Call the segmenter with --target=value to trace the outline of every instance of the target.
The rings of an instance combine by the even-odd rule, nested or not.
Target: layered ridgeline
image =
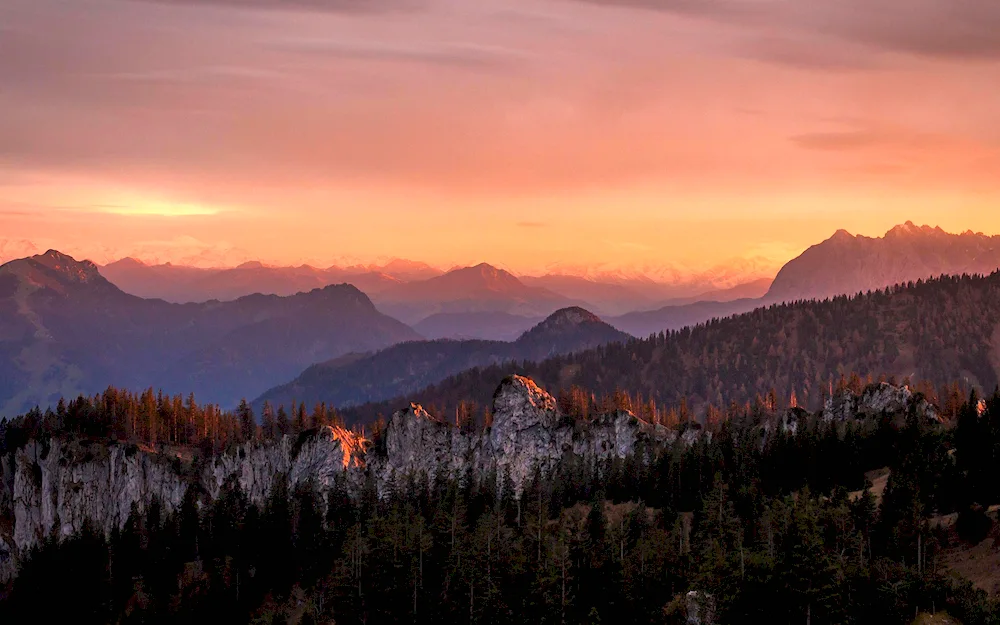
[[[205,509],[234,485],[250,504],[263,507],[277,486],[289,492],[308,485],[326,505],[337,495],[359,500],[369,488],[382,500],[397,493],[405,497],[440,480],[453,480],[518,500],[535,477],[562,476],[564,489],[588,474],[609,489],[613,482],[609,471],[623,471],[633,479],[648,472],[676,444],[681,451],[710,433],[690,424],[674,429],[646,422],[622,408],[584,420],[561,412],[555,399],[528,378],[514,376],[504,379],[493,395],[492,421],[485,429],[459,428],[437,418],[415,403],[395,413],[374,441],[340,426],[325,426],[291,435],[267,437],[263,431],[225,454],[202,456],[195,447],[169,446],[156,453],[150,447],[98,438],[79,438],[67,430],[50,433],[19,420],[9,425],[0,442],[6,441],[0,461],[0,571],[10,578],[27,552],[48,538],[64,539],[91,527],[108,536],[123,529],[133,514],[143,515],[155,500],[160,515],[176,514],[187,503]],[[936,409],[904,387],[871,386],[860,394],[845,391],[814,416],[798,408],[757,416],[752,433],[764,442],[775,436],[794,436],[812,423],[842,424],[864,419],[915,417],[926,424],[938,421]],[[864,468],[846,458],[840,463],[857,483]],[[694,479],[686,488],[698,488]]]
[[[563,307],[584,304],[545,288],[526,285],[511,273],[485,263],[472,267],[458,268],[436,277],[397,285],[386,289],[374,296],[380,309],[391,315],[408,323],[416,323],[432,315],[444,313],[481,313],[486,312],[503,313],[524,317],[544,317]]]
[[[702,301],[680,305],[674,303],[655,310],[642,310],[607,319],[615,326],[638,337],[749,311],[762,306],[805,299],[820,299],[842,295],[851,295],[945,275],[990,274],[1000,269],[1000,237],[970,232],[952,234],[939,229],[907,222],[890,230],[882,237],[867,237],[840,230],[828,239],[811,247],[782,267],[764,296],[745,295],[740,298],[706,298]]]
[[[364,352],[420,337],[410,327],[380,313],[364,293],[349,285],[331,286],[287,297],[252,295],[233,301],[180,305],[128,295],[105,279],[94,265],[53,251],[0,266],[0,415],[12,416],[33,406],[54,404],[59,398],[99,392],[110,385],[133,389],[152,387],[194,393],[199,400],[233,406],[242,398],[253,398],[279,381],[293,378],[307,366],[351,352]]]
[[[821,298],[844,294],[854,294],[941,275],[990,274],[1000,269],[1000,236],[990,236],[969,231],[961,234],[948,233],[939,227],[919,226],[907,222],[890,230],[882,237],[867,237],[840,230],[827,240],[811,247],[780,270],[765,298],[769,301]]]
[[[214,299],[226,301],[257,293],[287,296],[335,284],[350,283],[369,295],[413,279],[425,279],[441,273],[426,265],[402,260],[380,265],[318,268],[306,265],[287,267],[265,265],[259,262],[246,262],[236,267],[211,269],[169,264],[147,264],[132,258],[125,258],[100,267],[100,273],[125,292],[145,298],[156,298],[178,303],[202,302]]]
[[[340,408],[407,395],[464,370],[515,361],[538,361],[554,355],[581,351],[614,342],[625,342],[633,337],[619,331],[584,309],[575,307],[559,310],[512,342],[473,340],[458,341],[448,340],[406,342],[369,355],[351,355],[311,366],[291,382],[266,391],[253,404],[259,415],[267,402],[274,408],[304,403],[309,410],[319,402]]]
[[[686,408],[701,417],[711,406],[718,410],[772,395],[779,406],[792,402],[815,410],[828,394],[853,372],[863,377],[930,382],[929,393],[954,382],[992,392],[1000,380],[1000,272],[986,277],[946,277],[856,296],[774,305],[737,316],[623,343],[613,343],[587,351],[550,358],[536,363],[509,363],[465,371],[409,396],[358,408],[350,418],[363,420],[388,413],[414,400],[452,414],[460,403],[472,402],[484,407],[496,379],[512,373],[528,375],[546,387],[562,391],[577,386],[599,396],[627,392],[638,410],[660,413]]]

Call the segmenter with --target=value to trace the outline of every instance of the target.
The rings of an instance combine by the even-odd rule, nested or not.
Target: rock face
[[[386,496],[413,477],[495,480],[498,491],[510,487],[518,498],[537,472],[551,475],[568,456],[600,473],[608,460],[652,461],[656,451],[675,441],[688,446],[710,433],[693,424],[680,433],[643,421],[627,411],[615,411],[584,422],[560,416],[555,399],[526,377],[512,376],[504,379],[494,395],[492,426],[474,433],[437,419],[415,403],[393,415],[377,444],[345,428],[327,427],[265,443],[249,443],[200,465],[129,444],[53,438],[48,442],[31,441],[0,461],[0,582],[16,573],[18,558],[50,535],[61,539],[89,526],[108,534],[124,527],[134,507],[142,514],[157,499],[165,515],[178,510],[191,486],[210,503],[229,485],[238,485],[252,504],[263,505],[280,479],[291,490],[301,485],[311,485],[324,503],[331,492],[340,489],[357,496],[368,482],[374,484],[380,496]],[[920,414],[937,416],[932,407],[907,389],[878,384],[858,396],[845,393],[829,402],[823,417],[833,419],[915,410]],[[774,423],[793,436],[805,411],[792,411]],[[699,612],[700,623],[711,622],[711,610]]]
[[[876,417],[886,414],[899,415],[909,414],[911,410],[919,417],[926,420],[941,421],[936,408],[920,395],[916,395],[906,386],[895,386],[884,382],[866,387],[859,395],[848,389],[842,391],[827,399],[823,413],[824,420],[842,421],[863,417]]]
[[[661,426],[653,426],[624,411],[602,416],[581,425],[558,415],[555,399],[526,377],[510,376],[502,381],[494,396],[492,426],[483,433],[468,433],[437,420],[416,404],[394,414],[385,431],[385,455],[372,454],[370,470],[383,493],[396,481],[410,475],[424,473],[431,480],[440,475],[464,480],[470,474],[481,478],[495,473],[499,490],[508,478],[517,496],[538,470],[545,474],[551,473],[568,453],[590,464],[614,458],[623,459],[633,454],[641,440],[665,442],[676,436]]]
[[[135,503],[142,509],[154,498],[158,498],[167,514],[179,508],[187,486],[168,459],[154,454],[143,453],[134,446],[93,444],[53,439],[48,447],[32,440],[16,454],[13,493],[14,528],[13,539],[18,550],[29,549],[50,535],[68,536],[82,529],[86,523],[107,533],[116,527],[123,527]]]
[[[686,598],[686,621],[687,625],[713,625],[715,613],[715,601],[713,595],[699,591],[692,591],[687,593]]]
[[[572,429],[559,427],[555,399],[536,386],[532,380],[518,376],[511,376],[503,381],[494,395],[494,420],[489,432],[488,449],[500,480],[504,474],[509,476],[517,492],[521,491],[524,485],[533,475],[536,466],[546,473],[552,470],[570,444]]]
[[[236,453],[219,456],[201,474],[201,483],[211,498],[216,498],[228,480],[236,479],[249,501],[257,505],[263,505],[278,479],[285,479],[291,488],[311,481],[317,492],[326,493],[336,485],[357,486],[365,466],[366,441],[358,435],[345,429],[325,426],[301,440],[299,446],[290,436],[273,443],[243,445]]]
[[[385,455],[372,454],[370,470],[375,477],[380,493],[385,494],[391,487],[410,475],[425,474],[431,482],[439,476],[459,475],[474,464],[472,438],[463,434],[460,430],[430,415],[420,405],[412,404],[407,409],[394,413],[385,432]]]
[[[289,436],[273,444],[251,444],[240,447],[235,453],[217,457],[199,473],[185,472],[179,459],[145,451],[134,445],[55,439],[48,446],[33,440],[14,454],[12,493],[6,508],[0,506],[0,517],[13,518],[13,531],[8,535],[0,529],[0,581],[13,574],[18,554],[25,553],[49,536],[65,537],[81,531],[87,524],[106,535],[125,526],[134,506],[143,514],[154,499],[161,504],[164,515],[179,510],[189,487],[198,482],[211,499],[217,498],[227,480],[235,480],[253,503],[262,505],[278,479],[285,479],[290,488],[309,482],[321,493],[329,492],[335,485],[356,486],[364,470],[365,441],[359,436],[341,428],[324,427],[309,435],[299,445]]]

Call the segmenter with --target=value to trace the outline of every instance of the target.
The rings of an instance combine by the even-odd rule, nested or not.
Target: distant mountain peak
[[[259,261],[247,261],[237,266],[236,269],[261,269],[265,267],[263,263]]]
[[[80,292],[79,285],[97,288],[94,292],[106,294],[110,291],[121,292],[100,274],[98,267],[89,260],[78,261],[74,258],[56,250],[52,249],[42,254],[11,261],[0,267],[4,274],[16,276],[21,282],[37,287],[50,289],[64,294],[71,290]]]
[[[845,231],[840,231],[828,240],[813,246],[785,265],[778,274],[766,297],[767,301],[793,301],[797,299],[819,299],[839,295],[851,295],[939,275],[990,274],[1000,268],[1000,238],[977,234],[951,234],[940,228],[907,221],[892,228],[882,237],[857,236],[848,242]]]
[[[925,235],[948,235],[940,226],[934,227],[927,225],[919,226],[908,220],[903,224],[898,225],[889,230],[886,234],[886,238],[895,237],[909,237]]]
[[[598,316],[583,308],[576,306],[561,309],[554,312],[539,325],[541,327],[566,326],[577,326],[590,323],[604,323]]]
[[[482,262],[472,267],[458,270],[456,271],[473,270],[485,276],[492,277],[504,275],[513,275],[502,269],[496,267],[486,262]]]
[[[125,267],[144,267],[148,266],[145,262],[133,257],[125,257],[110,263],[106,266]]]
[[[97,266],[89,260],[78,261],[74,258],[51,248],[43,254],[32,257],[35,262],[75,282],[85,283],[98,279],[103,281]]]
[[[834,241],[843,240],[849,241],[855,239],[855,236],[851,234],[851,233],[844,229],[838,229],[833,235],[830,240]]]
[[[509,272],[484,262],[473,266],[454,269],[443,275],[432,280],[454,283],[460,282],[470,285],[474,284],[483,285],[488,287],[501,286],[508,288],[515,287],[523,287],[523,283],[515,276]]]
[[[563,340],[567,337],[586,335],[599,336],[600,338],[595,344],[628,340],[629,336],[608,324],[596,315],[585,309],[577,306],[562,308],[553,313],[547,318],[523,334],[517,341],[526,341]]]

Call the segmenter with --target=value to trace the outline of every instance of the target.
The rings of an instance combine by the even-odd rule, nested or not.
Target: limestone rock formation
[[[715,611],[715,602],[714,598],[711,594],[700,591],[689,591],[686,596],[686,621],[687,625],[711,625],[714,623]]]
[[[621,409],[583,422],[560,414],[555,399],[526,377],[512,376],[503,380],[494,395],[492,424],[482,432],[469,431],[437,419],[415,403],[394,414],[378,440],[370,442],[357,433],[338,427],[326,427],[274,441],[250,443],[201,463],[130,444],[54,437],[46,441],[32,441],[0,459],[0,582],[16,572],[18,558],[48,536],[67,537],[88,525],[107,534],[124,526],[134,508],[143,514],[155,498],[166,515],[178,510],[192,485],[204,496],[199,503],[206,504],[219,497],[224,488],[238,486],[253,504],[264,505],[279,479],[290,489],[309,484],[324,502],[335,489],[357,496],[368,483],[374,484],[380,497],[406,486],[409,478],[495,479],[498,490],[510,487],[517,498],[538,471],[548,476],[568,457],[600,473],[607,461],[632,459],[650,463],[667,444],[691,445],[711,432],[689,423],[679,432],[648,423]],[[929,418],[936,415],[932,406],[902,386],[874,385],[858,396],[846,392],[830,401],[822,415],[829,420],[914,411]],[[765,439],[776,426],[794,435],[800,421],[810,415],[796,408],[765,425],[762,435]]]
[[[115,444],[108,445],[86,441],[66,441],[56,438],[47,445],[32,440],[16,454],[13,494],[14,527],[13,538],[18,551],[30,548],[49,535],[68,536],[82,529],[87,523],[108,533],[114,528],[123,527],[135,503],[142,509],[155,497],[160,501],[166,514],[178,509],[187,487],[179,473],[167,458],[156,454],[145,453],[134,446]]]
[[[291,437],[283,437],[280,441],[263,444],[255,443],[242,446],[235,453],[218,456],[201,474],[201,483],[212,499],[217,497],[228,479],[235,478],[251,503],[262,505],[272,490],[276,479],[285,478],[291,488],[311,481],[316,490],[323,494],[338,484],[348,486],[360,483],[365,465],[365,451],[368,443],[357,434],[343,428],[325,426],[303,436],[297,442]]]
[[[155,498],[166,515],[179,509],[189,486],[197,480],[211,499],[217,498],[226,481],[235,480],[251,502],[262,506],[277,479],[286,479],[290,488],[309,482],[321,493],[327,493],[337,484],[356,488],[363,476],[366,441],[356,434],[341,428],[323,427],[297,442],[288,436],[273,444],[251,444],[242,446],[233,453],[217,457],[198,474],[192,475],[180,459],[142,449],[135,445],[54,438],[46,444],[33,440],[15,453],[11,496],[5,507],[0,504],[0,518],[13,519],[13,528],[9,535],[0,530],[0,580],[10,576],[17,554],[23,554],[49,536],[65,537],[81,531],[87,524],[106,534],[124,527],[134,507],[142,514]]]
[[[416,474],[426,474],[431,481],[439,474],[463,480],[470,474],[481,479],[489,475],[496,475],[498,490],[508,478],[517,496],[538,470],[547,475],[554,471],[565,456],[570,454],[591,465],[613,458],[622,459],[635,454],[642,440],[661,443],[673,440],[677,436],[665,428],[646,423],[625,410],[598,417],[587,423],[576,423],[559,415],[554,398],[526,377],[510,376],[502,381],[494,396],[492,426],[482,433],[468,433],[436,419],[416,404],[395,413],[385,429],[385,455],[371,458],[371,469],[383,494],[392,482]]]
[[[844,421],[861,417],[876,417],[883,414],[904,415],[913,410],[918,417],[929,420],[939,421],[940,417],[933,405],[920,395],[916,395],[906,386],[896,386],[884,382],[870,385],[863,390],[860,395],[848,389],[842,391],[826,399],[823,415],[825,420]]]
[[[515,491],[520,492],[533,475],[536,466],[544,473],[550,472],[570,445],[572,429],[568,427],[560,427],[555,400],[547,393],[543,391],[530,379],[519,376],[510,376],[502,381],[494,396],[493,411],[493,424],[489,431],[488,446],[499,480],[506,474],[513,484]]]
[[[412,404],[406,409],[395,413],[388,424],[384,434],[385,454],[372,454],[370,472],[374,475],[380,494],[385,494],[393,484],[399,484],[406,476],[424,474],[431,482],[439,476],[460,476],[465,469],[473,466],[473,441],[471,436],[466,435],[460,430],[430,415],[420,405]]]

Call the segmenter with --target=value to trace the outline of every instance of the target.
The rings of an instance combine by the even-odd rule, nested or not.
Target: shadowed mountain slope
[[[251,398],[278,381],[294,376],[309,364],[351,352],[376,349],[420,336],[407,326],[378,312],[364,293],[349,285],[331,286],[288,297],[253,295],[230,302],[213,301],[202,304],[175,304],[128,295],[103,277],[94,264],[51,251],[41,255],[0,265],[0,414],[15,414],[37,404],[46,405],[62,396],[95,393],[112,384],[126,388],[154,387],[196,393],[200,400],[232,405],[243,397]]]
[[[461,400],[484,404],[495,380],[511,373],[527,375],[555,391],[576,385],[598,394],[610,395],[620,390],[654,401],[657,405],[679,407],[683,398],[693,411],[712,404],[720,408],[766,396],[773,388],[779,400],[786,403],[794,392],[799,405],[816,408],[844,372],[932,382],[935,388],[957,381],[990,392],[1000,382],[1000,272],[986,277],[946,277],[857,296],[771,305],[747,313],[678,330],[531,363],[510,363],[461,372],[432,386],[385,403],[359,408],[350,418],[363,420],[379,413],[386,414],[413,401],[451,411]]]
[[[289,383],[267,391],[253,403],[258,410],[266,400],[273,405],[290,405],[293,400],[310,407],[322,401],[339,407],[381,400],[412,392],[466,369],[513,361],[540,360],[552,355],[569,353],[631,338],[582,308],[568,308],[556,312],[513,342],[474,340],[441,340],[406,342],[369,355],[346,357],[314,365]]]

